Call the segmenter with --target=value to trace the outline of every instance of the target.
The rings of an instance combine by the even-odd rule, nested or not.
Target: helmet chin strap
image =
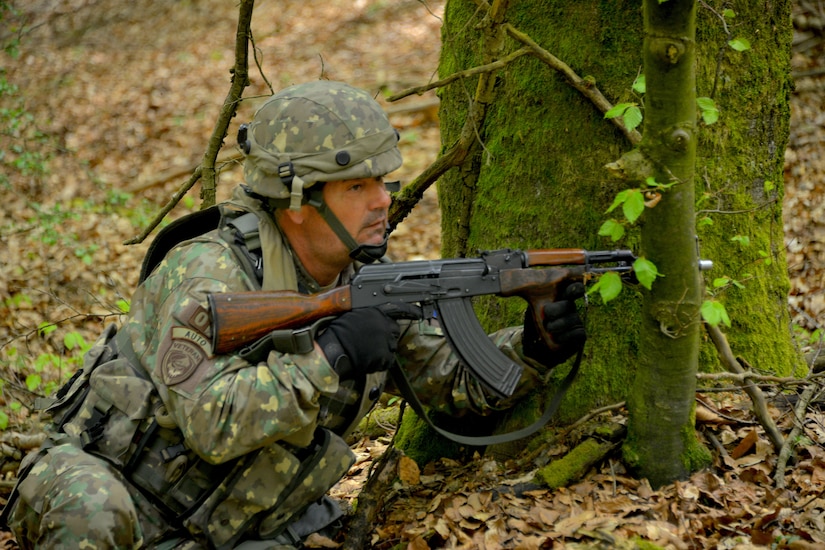
[[[381,259],[386,253],[388,247],[389,227],[386,228],[383,240],[380,244],[358,244],[328,206],[324,200],[320,189],[310,191],[310,196],[308,203],[315,208],[333,231],[349,250],[349,255],[353,260],[369,264]]]

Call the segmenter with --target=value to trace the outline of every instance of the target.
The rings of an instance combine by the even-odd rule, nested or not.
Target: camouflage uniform
[[[274,349],[254,363],[235,353],[215,356],[211,351],[212,330],[206,297],[211,293],[240,292],[261,288],[217,229],[175,247],[136,290],[128,317],[118,335],[119,354],[94,368],[81,408],[52,433],[46,445],[23,462],[18,502],[11,508],[10,523],[22,547],[133,548],[245,547],[243,541],[260,540],[250,548],[285,548],[298,537],[286,537],[292,521],[320,499],[345,474],[355,459],[342,438],[362,418],[385,389],[385,372],[374,373],[361,380],[341,380],[318,348],[301,353]],[[421,402],[435,410],[457,415],[469,412],[483,414],[508,407],[538,381],[540,364],[521,356],[521,328],[504,329],[491,336],[502,351],[526,366],[518,391],[506,401],[490,396],[454,356],[438,326],[424,321],[403,321],[398,358]],[[307,293],[322,290],[299,263],[266,206],[239,187],[226,211],[254,212],[259,218],[264,270],[263,287],[269,290],[297,290]],[[87,367],[106,358],[108,334],[100,339],[87,358]],[[336,284],[345,284],[359,264],[354,262]],[[255,174],[246,174],[247,181],[255,190]]]

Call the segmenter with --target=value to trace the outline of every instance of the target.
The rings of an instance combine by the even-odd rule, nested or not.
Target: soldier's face
[[[328,182],[323,188],[324,200],[328,206],[358,244],[379,244],[383,241],[388,219],[387,217],[391,198],[381,177]]]

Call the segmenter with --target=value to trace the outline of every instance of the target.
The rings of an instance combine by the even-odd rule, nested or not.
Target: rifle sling
[[[485,446],[511,442],[531,435],[543,427],[556,412],[564,395],[571,385],[579,369],[583,354],[583,348],[578,351],[573,365],[555,393],[542,416],[533,423],[523,428],[502,434],[495,434],[487,436],[466,436],[445,430],[436,426],[426,413],[423,406],[417,397],[401,367],[396,362],[390,370],[390,374],[396,386],[418,416],[426,421],[429,426],[442,436],[457,443],[472,446]]]

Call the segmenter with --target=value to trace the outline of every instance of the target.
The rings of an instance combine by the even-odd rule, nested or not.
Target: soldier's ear
[[[289,209],[289,208],[282,210],[282,216],[286,217],[289,223],[296,225],[301,225],[307,220],[309,211],[312,207],[308,205],[304,204],[297,210]]]

